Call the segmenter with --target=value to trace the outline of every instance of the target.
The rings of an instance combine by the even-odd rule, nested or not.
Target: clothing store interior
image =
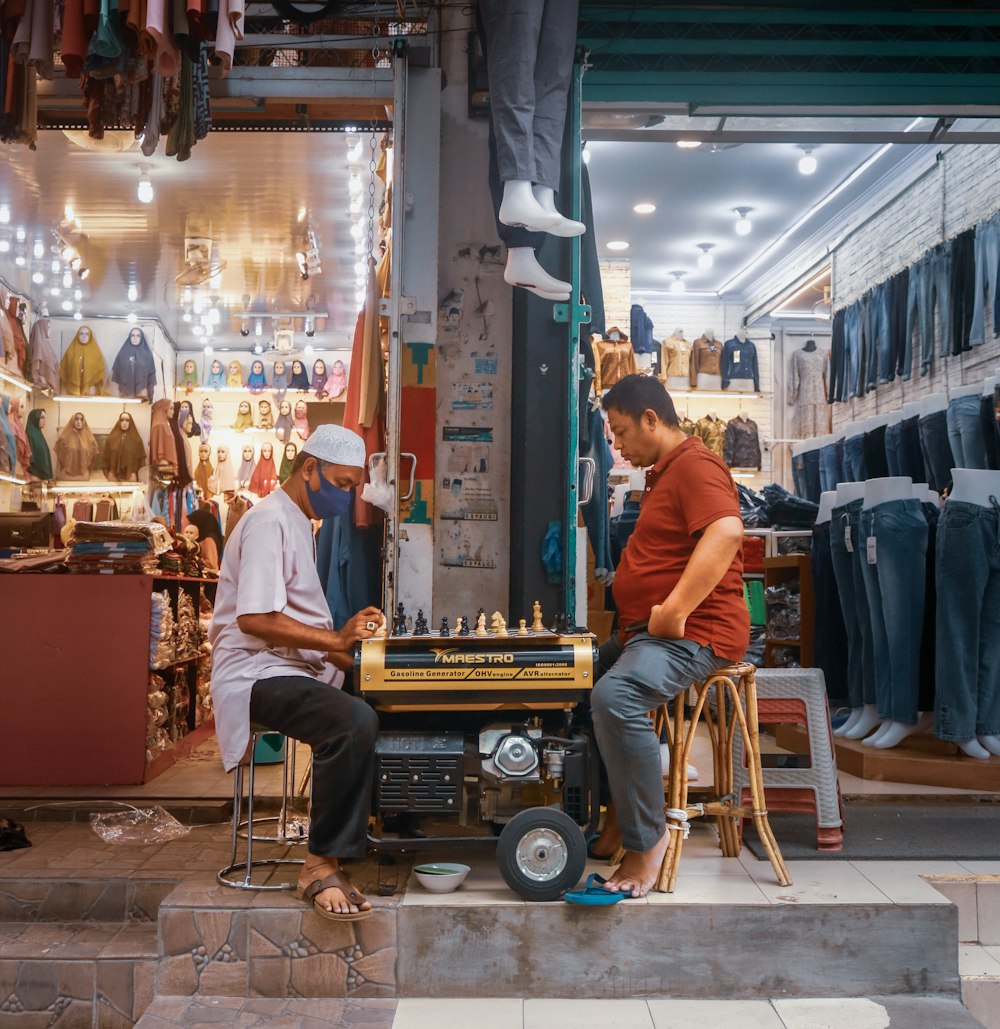
[[[359,644],[346,686],[375,706],[388,742],[378,746],[369,855],[356,877],[379,906],[548,900],[608,865],[584,854],[606,817],[590,753],[561,719],[590,687],[597,647],[620,630],[610,586],[637,521],[648,480],[617,451],[600,398],[628,374],[655,376],[667,387],[684,434],[698,437],[732,472],[743,522],[743,590],[751,621],[749,689],[736,673],[731,697],[688,693],[658,720],[676,885],[653,897],[695,904],[819,904],[958,905],[944,929],[991,966],[962,994],[987,1026],[1000,991],[997,924],[1000,792],[1000,196],[995,186],[1000,110],[988,105],[796,101],[648,102],[575,65],[558,207],[587,231],[538,248],[545,283],[520,288],[490,198],[485,64],[468,11],[374,4],[375,20],[322,29],[274,17],[180,54],[177,71],[115,91],[114,79],[79,79],[86,52],[36,54],[31,35],[0,52],[18,95],[6,105],[0,193],[0,594],[5,671],[0,812],[0,882],[55,881],[69,865],[92,877],[157,879],[156,905],[238,907],[254,870],[278,884],[282,870],[236,857],[291,861],[308,830],[310,748],[254,726],[249,770],[225,771],[214,731],[210,626],[226,546],[241,518],[287,481],[304,444],[322,425],[345,425],[364,439],[368,466],[345,515],[314,523],[316,563],[334,627],[371,604],[387,614],[379,639]],[[404,973],[345,963],[343,996],[402,997]],[[456,894],[435,893],[411,871],[424,856],[469,874]],[[479,684],[462,692],[431,669],[443,661],[484,665]],[[567,855],[555,870],[524,848],[543,834]],[[194,993],[166,972],[163,937],[157,993]],[[27,921],[16,910],[0,885],[0,923]],[[164,899],[187,879],[215,892]],[[545,680],[545,659],[568,671]],[[574,296],[548,296],[566,278]]]

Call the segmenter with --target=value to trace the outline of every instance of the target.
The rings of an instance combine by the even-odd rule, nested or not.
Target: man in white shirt
[[[286,482],[243,516],[225,548],[210,635],[213,646],[212,692],[217,734],[226,770],[236,768],[248,747],[251,721],[310,745],[313,757],[309,852],[299,880],[299,891],[321,915],[336,920],[357,920],[372,914],[371,905],[342,872],[339,861],[364,857],[377,725],[376,713],[360,699],[341,692],[344,668],[350,668],[354,643],[372,636],[386,621],[378,607],[365,608],[336,632],[316,568],[312,519],[334,518],[349,512],[350,492],[362,480],[366,453],[360,436],[338,425],[323,425],[305,443]]]

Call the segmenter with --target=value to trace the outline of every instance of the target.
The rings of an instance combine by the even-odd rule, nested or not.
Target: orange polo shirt
[[[727,516],[741,517],[735,485],[728,467],[696,437],[689,437],[647,472],[645,489],[636,526],[624,550],[612,587],[621,628],[649,620],[652,606],[663,603],[683,573],[703,530],[714,521]],[[687,619],[684,637],[710,647],[718,657],[734,661],[742,659],[749,643],[749,615],[743,592],[743,559],[742,546],[718,585]]]

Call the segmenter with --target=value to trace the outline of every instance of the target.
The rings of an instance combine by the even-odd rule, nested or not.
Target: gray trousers
[[[487,38],[487,63],[492,117],[497,145],[501,181],[521,180],[558,190],[560,183],[560,158],[576,42],[579,0],[479,0]]]
[[[716,656],[712,649],[690,640],[667,640],[640,633],[630,639],[615,661],[608,643],[601,647],[601,666],[611,666],[597,681],[591,695],[592,718],[600,754],[606,766],[611,795],[616,807],[625,849],[640,853],[653,847],[666,830],[664,796],[659,742],[653,731],[649,712],[677,695],[718,668],[731,663]]]

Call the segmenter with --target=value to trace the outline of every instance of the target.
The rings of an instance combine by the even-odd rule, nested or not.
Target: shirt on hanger
[[[727,388],[733,379],[752,379],[755,390],[759,392],[760,386],[757,350],[755,344],[749,339],[742,341],[734,337],[724,343],[721,364],[722,388]]]
[[[721,419],[706,416],[699,419],[696,423],[697,434],[708,448],[719,457],[723,457],[723,450],[726,427]]]
[[[725,429],[723,448],[723,460],[731,467],[760,469],[762,465],[758,426],[753,420],[737,416],[728,422]]]
[[[637,369],[633,346],[626,336],[618,340],[598,338],[592,342],[595,361],[595,388],[600,392],[609,389],[627,375],[636,373]]]

